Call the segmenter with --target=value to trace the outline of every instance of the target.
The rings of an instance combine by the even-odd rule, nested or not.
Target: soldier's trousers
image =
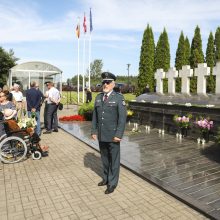
[[[99,144],[101,156],[103,167],[103,180],[108,183],[109,186],[117,186],[119,178],[120,162],[120,143],[110,142],[99,142]]]

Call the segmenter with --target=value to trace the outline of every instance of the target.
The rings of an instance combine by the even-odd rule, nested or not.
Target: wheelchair
[[[13,131],[9,131],[6,121],[0,121],[0,124],[2,124],[4,129],[5,134],[1,135],[0,140],[0,160],[5,163],[9,163],[11,164],[19,162],[30,156],[33,158],[31,159],[37,160],[41,159],[42,155],[42,151],[40,148],[38,143],[30,136],[25,133],[25,130]]]

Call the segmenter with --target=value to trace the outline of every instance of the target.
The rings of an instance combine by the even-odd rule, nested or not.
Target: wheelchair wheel
[[[26,156],[27,152],[27,148],[26,144],[23,139],[20,138],[15,136],[11,136],[2,140],[0,144],[0,160],[4,162],[5,163],[15,163],[21,161]]]
[[[2,134],[4,135],[0,136],[0,141],[6,138],[8,136],[6,134]]]
[[[42,155],[40,151],[34,151],[32,154],[32,158],[33,160],[37,160],[41,159]]]

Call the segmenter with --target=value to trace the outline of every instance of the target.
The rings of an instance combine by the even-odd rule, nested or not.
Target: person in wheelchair
[[[34,128],[28,127],[30,128],[22,129],[20,128],[15,120],[17,112],[16,110],[9,109],[5,109],[4,112],[4,118],[6,122],[6,124],[5,129],[7,130],[6,133],[13,134],[13,136],[17,136],[23,138],[29,138],[29,140],[31,144],[31,151],[34,150],[38,150],[41,152],[42,156],[48,156],[48,146],[45,146],[40,144],[40,140],[41,140],[38,134],[34,132]]]

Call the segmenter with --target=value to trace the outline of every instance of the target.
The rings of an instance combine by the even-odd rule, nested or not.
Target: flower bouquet
[[[201,139],[202,137],[202,142],[205,142],[203,141],[204,139],[206,143],[207,142],[209,141],[209,135],[210,131],[213,127],[214,124],[213,121],[208,118],[199,117],[201,118],[199,119],[197,119],[195,123],[198,128],[200,129]]]
[[[24,117],[26,118],[22,118],[18,119],[18,125],[21,129],[28,128],[34,128],[37,124],[36,119],[31,117],[32,118],[30,118]]]
[[[132,110],[127,110],[127,122],[129,122],[134,113]]]
[[[183,137],[181,136],[187,136],[187,130],[190,126],[190,120],[192,117],[192,115],[190,114],[186,115],[188,116],[183,116],[175,115],[173,119],[176,124],[178,127],[179,133],[177,133],[177,136],[181,135],[179,136]]]
[[[129,117],[133,116],[134,112],[131,110],[127,110],[127,116]]]

